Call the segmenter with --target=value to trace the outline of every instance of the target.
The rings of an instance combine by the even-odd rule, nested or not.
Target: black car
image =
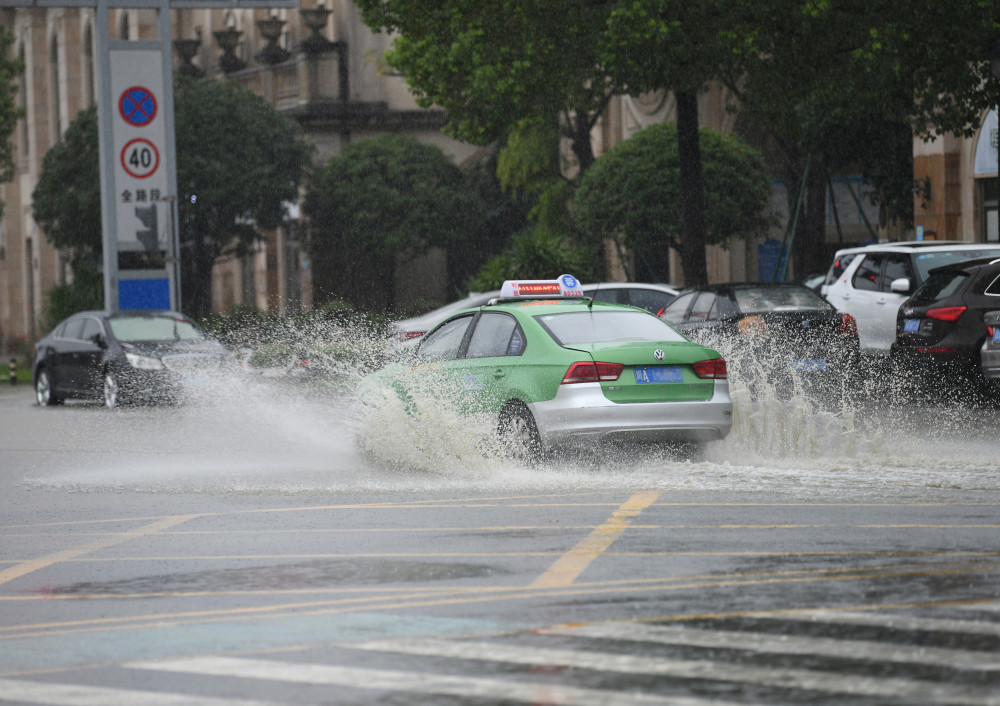
[[[784,389],[793,376],[804,382],[831,381],[838,383],[858,371],[860,353],[856,323],[850,315],[838,311],[814,290],[799,284],[739,283],[705,286],[686,290],[667,306],[661,316],[693,340],[720,348],[734,370],[734,376],[751,386],[768,384]]]
[[[987,334],[984,318],[989,311],[1000,309],[1000,258],[992,257],[959,262],[931,270],[923,284],[900,306],[897,316],[896,339],[891,349],[891,356],[901,369],[911,374],[931,374],[939,380],[952,381],[963,379],[976,382],[981,374],[980,365],[981,350]]]
[[[51,333],[37,342],[33,349],[32,370],[38,404],[44,406],[60,404],[67,398],[102,399],[109,409],[126,402],[174,400],[190,384],[217,370],[229,356],[229,352],[188,317],[172,311],[126,311],[118,312],[86,311],[73,315],[56,326]]]

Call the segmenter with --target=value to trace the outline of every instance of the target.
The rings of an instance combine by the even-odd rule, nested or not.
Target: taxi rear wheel
[[[501,412],[499,422],[499,434],[502,451],[513,459],[523,463],[533,464],[539,462],[541,455],[541,440],[535,421],[531,413],[523,403],[515,402],[507,405]]]

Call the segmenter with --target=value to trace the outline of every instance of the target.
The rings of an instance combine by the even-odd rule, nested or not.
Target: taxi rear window
[[[585,344],[619,342],[667,342],[688,340],[662,320],[645,312],[635,311],[586,311],[547,314],[534,317],[560,346]]]

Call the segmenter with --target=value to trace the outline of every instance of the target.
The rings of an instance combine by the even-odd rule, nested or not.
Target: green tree
[[[617,85],[623,85],[631,95],[661,89],[673,91],[676,102],[679,169],[681,174],[680,206],[682,219],[679,248],[685,283],[691,286],[707,282],[707,262],[705,248],[707,237],[697,97],[710,81],[739,71],[740,49],[752,42],[753,28],[743,11],[745,3],[728,0],[620,0],[615,6],[599,57]]]
[[[608,239],[635,252],[658,276],[659,281],[669,281],[669,247],[682,248],[686,236],[682,203],[684,195],[678,127],[674,124],[664,123],[648,127],[613,148],[596,162],[583,178],[575,196],[574,214],[580,227],[596,244]],[[764,214],[768,205],[770,181],[761,155],[735,137],[701,128],[700,136],[705,197],[705,243],[725,245],[731,238],[752,238],[766,234],[768,222]]]
[[[17,81],[23,70],[21,61],[10,58],[10,54],[15,38],[6,28],[0,27],[0,183],[9,181],[13,175],[14,168],[13,159],[13,147],[9,138],[13,133],[19,120],[23,117],[23,111],[16,103]],[[4,204],[0,201],[0,217],[2,217]]]
[[[386,311],[395,308],[395,270],[432,247],[461,246],[463,239],[480,221],[480,201],[456,165],[438,148],[401,135],[386,135],[352,143],[313,174],[302,206],[309,219],[309,247],[313,269],[314,292],[322,300],[337,297],[348,300],[360,308]]]
[[[559,128],[571,144],[581,173],[594,161],[590,133],[617,88],[602,68],[598,56],[599,41],[606,29],[611,3],[573,0],[526,1],[522,0],[441,0],[429,3],[422,0],[355,0],[367,26],[400,34],[386,57],[389,64],[401,71],[423,107],[437,105],[446,109],[449,134],[476,144],[486,144],[504,137],[513,123],[534,119],[549,121],[559,118]]]
[[[299,187],[310,159],[311,147],[301,138],[296,124],[285,118],[267,101],[235,84],[208,80],[181,79],[177,83],[175,94],[175,126],[178,167],[179,209],[184,308],[191,315],[201,317],[210,314],[212,265],[224,253],[245,251],[267,230],[280,226],[288,203],[297,201]]]
[[[42,229],[50,243],[67,256],[74,273],[96,271],[102,258],[102,243],[100,187],[100,158],[98,142],[98,120],[96,107],[92,107],[80,112],[67,128],[62,137],[44,156],[38,181],[32,196],[33,218]]]
[[[993,82],[986,57],[989,40],[1000,34],[1000,7],[992,0],[959,0],[947,3],[929,0],[898,3],[887,0],[777,0],[741,8],[754,26],[753,41],[733,50],[741,54],[738,64],[745,70],[722,77],[739,98],[742,119],[768,135],[777,169],[787,177],[793,198],[809,157],[808,200],[793,252],[797,272],[808,272],[825,267],[823,248],[827,177],[844,169],[858,169],[874,180],[884,212],[908,225],[912,222],[912,134],[927,138],[946,133],[969,135],[978,125],[983,111],[994,102]]]
[[[181,250],[183,311],[200,318],[211,312],[211,267],[220,255],[249,247],[265,230],[280,225],[286,201],[294,201],[311,151],[294,126],[259,96],[226,82],[179,80],[175,93],[175,118]],[[101,224],[98,131],[96,109],[81,110],[62,138],[45,156],[33,199],[33,216],[52,244],[69,255],[76,276],[83,277],[96,270],[103,248]]]

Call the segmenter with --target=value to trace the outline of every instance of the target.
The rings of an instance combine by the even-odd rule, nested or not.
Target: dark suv
[[[897,315],[896,340],[890,349],[894,361],[911,364],[908,369],[935,373],[940,377],[979,378],[980,353],[986,334],[983,317],[988,311],[1000,309],[1000,257],[970,260],[932,269],[923,283],[900,307]]]

